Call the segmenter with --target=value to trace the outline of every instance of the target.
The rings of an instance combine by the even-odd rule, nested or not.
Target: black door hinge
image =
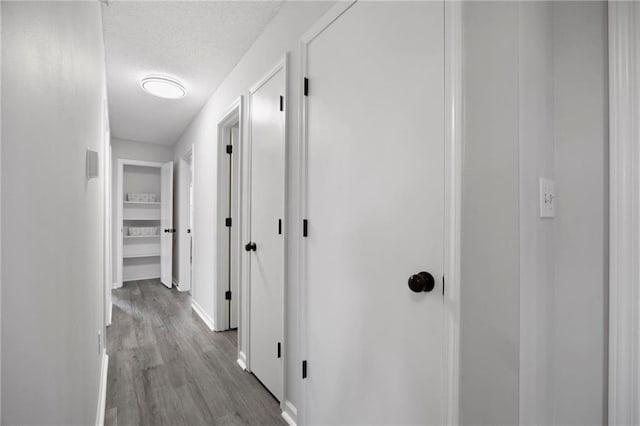
[[[308,96],[309,90],[309,82],[308,78],[305,77],[304,80],[304,96]]]
[[[302,378],[305,379],[307,378],[307,362],[308,361],[304,360],[302,362]]]
[[[280,101],[279,107],[280,111],[284,111],[284,100],[283,96],[280,96],[279,99],[279,103]]]
[[[226,145],[226,153],[228,154],[232,154],[232,145]]]
[[[277,344],[277,358],[281,358],[281,344],[279,341]]]
[[[445,276],[443,276],[442,281],[443,286],[442,287],[442,294],[444,297],[445,291]]]
[[[231,227],[232,225],[232,218],[226,218],[225,221],[225,226],[227,227]]]
[[[232,292],[230,291],[226,291],[225,294],[225,300],[231,300],[232,298]]]
[[[281,235],[282,233],[282,219],[278,219],[278,234]]]
[[[303,237],[307,237],[308,235],[308,223],[307,219],[304,219],[303,222]]]

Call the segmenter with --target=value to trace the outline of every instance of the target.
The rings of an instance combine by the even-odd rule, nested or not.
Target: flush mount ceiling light
[[[186,90],[182,84],[175,80],[164,76],[149,76],[141,79],[141,87],[147,92],[155,96],[167,99],[178,99],[184,97],[186,94]]]

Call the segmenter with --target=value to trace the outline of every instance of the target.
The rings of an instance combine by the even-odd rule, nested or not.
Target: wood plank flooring
[[[113,290],[113,311],[112,324],[107,331],[107,349],[109,361],[105,421],[106,426],[141,425],[286,425],[281,417],[278,403],[252,374],[242,371],[237,364],[237,331],[215,333],[210,331],[191,309],[190,295],[165,287],[157,279],[125,283],[123,288]]]

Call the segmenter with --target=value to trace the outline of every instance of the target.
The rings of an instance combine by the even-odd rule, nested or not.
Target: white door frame
[[[640,14],[640,4],[633,2],[615,2],[609,2],[609,36],[610,156],[610,214],[609,317],[609,354],[608,419],[610,425],[628,425],[640,423],[640,348],[639,344],[640,326],[640,164],[640,127],[637,120],[640,115],[640,73],[638,47],[640,26],[637,18]]]
[[[116,215],[117,225],[120,229],[117,240],[116,247],[116,259],[117,263],[116,272],[116,280],[114,283],[113,288],[121,288],[123,284],[122,276],[123,268],[122,253],[123,255],[123,229],[124,189],[123,185],[124,181],[124,165],[151,167],[161,169],[165,163],[161,162],[153,162],[138,160],[123,159],[119,158],[117,161],[117,213]]]
[[[110,142],[109,132],[107,132],[107,139],[105,149],[105,170],[104,174],[105,182],[105,243],[104,241],[105,253],[104,257],[105,261],[104,293],[106,310],[105,315],[105,326],[111,325],[112,319],[112,301],[113,271],[112,260],[113,248],[112,237],[113,233],[112,226],[112,161],[112,148]]]
[[[193,184],[193,146],[179,159],[178,180],[179,189],[177,198],[179,223],[177,225],[179,254],[178,263],[178,268],[179,276],[174,279],[174,283],[179,291],[184,292],[192,291],[192,280],[191,271],[183,271],[185,265],[189,264],[189,269],[193,268],[187,261],[191,255],[188,242],[193,235],[192,225],[190,221],[191,210],[190,187],[189,183]],[[188,274],[190,275],[187,282],[184,278]],[[191,229],[191,234],[187,234],[187,228]]]
[[[216,231],[218,236],[226,235],[227,230],[224,219],[227,215],[227,205],[222,196],[228,189],[228,178],[224,164],[228,159],[226,151],[231,128],[238,125],[239,129],[238,146],[233,148],[232,158],[232,169],[237,177],[232,183],[232,192],[238,194],[234,211],[238,212],[238,217],[232,224],[231,230],[232,250],[235,246],[234,254],[238,261],[233,264],[234,269],[230,272],[238,281],[238,294],[231,296],[238,298],[238,363],[244,368],[245,355],[242,350],[246,326],[243,322],[243,315],[245,311],[244,290],[242,283],[244,274],[242,250],[243,224],[243,180],[244,160],[243,131],[243,99],[241,95],[229,106],[217,124],[217,157],[218,155],[216,208],[217,216]],[[220,331],[228,329],[220,325],[227,323],[226,311],[228,303],[223,296],[227,290],[228,272],[226,267],[218,267],[216,273],[216,282],[214,292],[214,303],[215,309],[214,316],[215,330]],[[223,265],[226,259],[227,242],[226,238],[217,238],[216,247],[216,265]]]
[[[248,106],[246,158],[247,157],[247,177],[245,188],[247,198],[246,209],[246,232],[242,241],[249,241],[251,237],[251,190],[252,138],[251,123],[252,119],[251,108],[252,97],[259,89],[281,70],[284,72],[284,87],[283,91],[284,109],[284,131],[285,161],[284,180],[285,184],[283,201],[283,233],[284,237],[283,252],[283,265],[284,269],[282,327],[281,333],[282,337],[282,361],[283,365],[282,390],[282,396],[279,407],[284,411],[288,393],[286,382],[287,378],[286,374],[288,358],[287,348],[288,340],[286,333],[286,324],[288,320],[287,310],[288,278],[288,263],[287,256],[288,240],[287,236],[288,222],[287,208],[288,192],[286,187],[288,175],[286,164],[288,156],[288,61],[288,53],[285,53],[275,66],[263,77],[249,89]],[[242,280],[245,291],[242,297],[243,307],[246,311],[246,323],[244,327],[246,331],[245,361],[246,369],[250,371],[251,350],[250,345],[249,331],[251,326],[250,305],[251,292],[250,273],[250,260],[248,260],[244,269],[245,273]]]
[[[113,259],[112,236],[112,217],[113,213],[112,206],[112,176],[113,172],[112,167],[112,152],[109,121],[108,105],[106,97],[103,102],[104,108],[104,156],[103,165],[104,171],[103,175],[104,183],[104,272],[104,299],[105,317],[104,319],[105,327],[111,325],[112,317],[112,298],[113,274],[112,263]]]
[[[445,374],[443,394],[443,425],[457,425],[459,408],[459,329],[460,307],[460,256],[462,149],[462,6],[460,0],[448,1],[444,0],[445,54],[445,137],[447,145],[445,151],[445,197],[444,256],[446,285],[445,306],[444,361],[443,370]],[[299,266],[298,270],[299,294],[300,359],[305,360],[308,355],[306,336],[308,329],[306,296],[307,298],[306,267],[306,246],[303,235],[303,219],[307,217],[307,149],[308,143],[307,126],[308,108],[304,91],[299,90],[299,100],[301,111],[299,131],[300,149],[298,179],[300,183],[296,238],[300,247],[297,260]],[[305,33],[300,41],[301,63],[301,80],[307,75],[308,55],[308,45],[337,19],[355,4],[357,0],[337,3]],[[307,399],[307,388],[303,379],[296,418],[298,424],[304,424],[305,411],[304,403]]]

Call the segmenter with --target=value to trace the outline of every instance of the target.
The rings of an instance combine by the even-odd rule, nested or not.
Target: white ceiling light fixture
[[[146,77],[141,80],[141,87],[147,92],[155,96],[167,99],[178,99],[184,97],[186,94],[186,90],[182,84],[176,80],[169,77],[156,75],[152,75]]]

